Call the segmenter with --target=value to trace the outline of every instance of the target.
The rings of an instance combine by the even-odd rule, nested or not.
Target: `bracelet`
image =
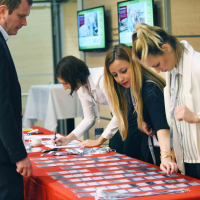
[[[172,154],[169,152],[165,150],[161,150],[163,151],[160,151],[161,155],[160,157],[161,159],[164,158],[171,157],[172,160]],[[162,152],[164,152],[164,155],[162,155]]]
[[[159,157],[161,158],[161,159],[169,157],[171,157],[172,160],[172,156],[168,155],[163,155]]]

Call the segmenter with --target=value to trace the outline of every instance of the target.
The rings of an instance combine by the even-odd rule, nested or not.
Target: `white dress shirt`
[[[72,131],[76,136],[78,138],[80,137],[92,127],[95,123],[96,117],[94,111],[94,109],[92,103],[92,98],[88,90],[85,86],[81,86],[77,92],[81,102],[83,110],[84,118],[78,126]],[[109,105],[108,100],[108,99],[104,86],[104,78],[103,74],[104,68],[102,67],[98,67],[100,68],[90,68],[90,74],[88,78],[88,79],[91,89],[92,96],[93,96],[96,103],[102,105]],[[110,139],[118,130],[118,126],[116,117],[113,112],[113,117],[108,125],[102,135],[105,139]]]
[[[200,159],[198,154],[197,149],[195,145],[193,137],[191,137],[191,131],[190,124],[186,122],[183,120],[181,121],[177,120],[176,115],[175,118],[175,125],[177,129],[178,134],[183,151],[183,159],[185,163],[200,163]],[[179,89],[177,103],[177,107],[182,105],[186,105],[186,103],[184,91],[184,85],[185,83],[183,81],[183,65],[179,65],[179,66],[176,70],[179,75],[179,79],[177,80],[176,80],[176,88],[177,90],[179,84]],[[179,80],[179,83],[177,83],[178,82]]]
[[[0,24],[0,30],[6,42],[9,38],[9,36],[2,26]]]
[[[183,103],[188,107],[188,109],[195,113],[200,112],[200,102],[199,104],[200,94],[200,53],[195,51],[191,45],[186,41],[181,41],[184,45],[188,51],[184,53],[183,58],[183,62],[180,62],[177,68],[182,69],[182,71],[179,71],[180,76],[179,85],[182,94],[180,98],[180,105],[183,100],[185,101]],[[186,136],[191,137],[192,142],[189,144],[188,141],[184,144],[184,140],[188,140],[180,137],[178,132],[184,129],[187,131],[182,123],[183,127],[179,127],[182,125],[179,123],[173,123],[173,145],[175,153],[177,163],[180,171],[183,173],[185,172],[184,167],[184,162],[195,163],[199,161],[200,155],[200,123],[192,123],[188,124],[189,128],[187,130],[191,132]],[[165,106],[166,113],[168,124],[170,124],[170,108],[171,100],[170,93],[170,81],[171,73],[166,71],[166,87],[164,88]],[[190,152],[196,151],[194,157],[188,156],[186,155],[186,151],[192,153]],[[194,146],[192,150],[187,147],[182,148],[183,145],[189,145],[193,145]],[[184,134],[184,132],[181,133]]]

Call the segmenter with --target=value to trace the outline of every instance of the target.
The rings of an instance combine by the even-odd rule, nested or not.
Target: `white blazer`
[[[181,41],[181,43],[185,46],[188,51],[189,52],[184,52],[183,59],[183,91],[185,98],[186,105],[191,111],[196,113],[200,112],[200,53],[195,51],[194,50],[192,46],[186,41]],[[173,145],[175,153],[176,159],[179,169],[182,173],[185,173],[184,165],[183,160],[183,153],[181,145],[179,139],[178,133],[174,122],[173,129]],[[170,124],[170,102],[171,104],[170,97],[170,72],[166,72],[166,87],[164,88],[165,106],[167,119],[169,126]],[[195,124],[190,124],[191,136],[194,140],[199,157],[200,155],[200,123],[193,123]],[[181,60],[178,67],[182,65],[182,61]]]
[[[92,98],[88,90],[83,86],[81,86],[77,92],[82,105],[84,116],[84,118],[78,126],[72,131],[76,136],[78,138],[80,137],[93,126],[96,120],[96,118],[93,107],[92,102]],[[104,71],[104,67],[100,67],[96,68],[89,68],[90,72],[90,76],[89,74],[88,79],[91,88],[91,92],[96,102],[101,105],[109,105],[107,94],[105,90],[104,83],[104,77],[103,75]],[[102,135],[104,138],[109,139],[118,131],[118,126],[116,117],[113,112],[113,116],[111,120]],[[97,111],[98,109],[96,105]]]

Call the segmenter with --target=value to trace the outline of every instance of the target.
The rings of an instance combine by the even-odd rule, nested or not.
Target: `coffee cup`
[[[32,138],[31,141],[32,146],[40,146],[42,141],[42,139],[40,138]]]

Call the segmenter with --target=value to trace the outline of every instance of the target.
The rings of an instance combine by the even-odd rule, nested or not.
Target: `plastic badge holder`
[[[98,128],[100,127],[96,128],[95,129],[95,140],[97,140],[102,134],[104,130],[104,128]]]

